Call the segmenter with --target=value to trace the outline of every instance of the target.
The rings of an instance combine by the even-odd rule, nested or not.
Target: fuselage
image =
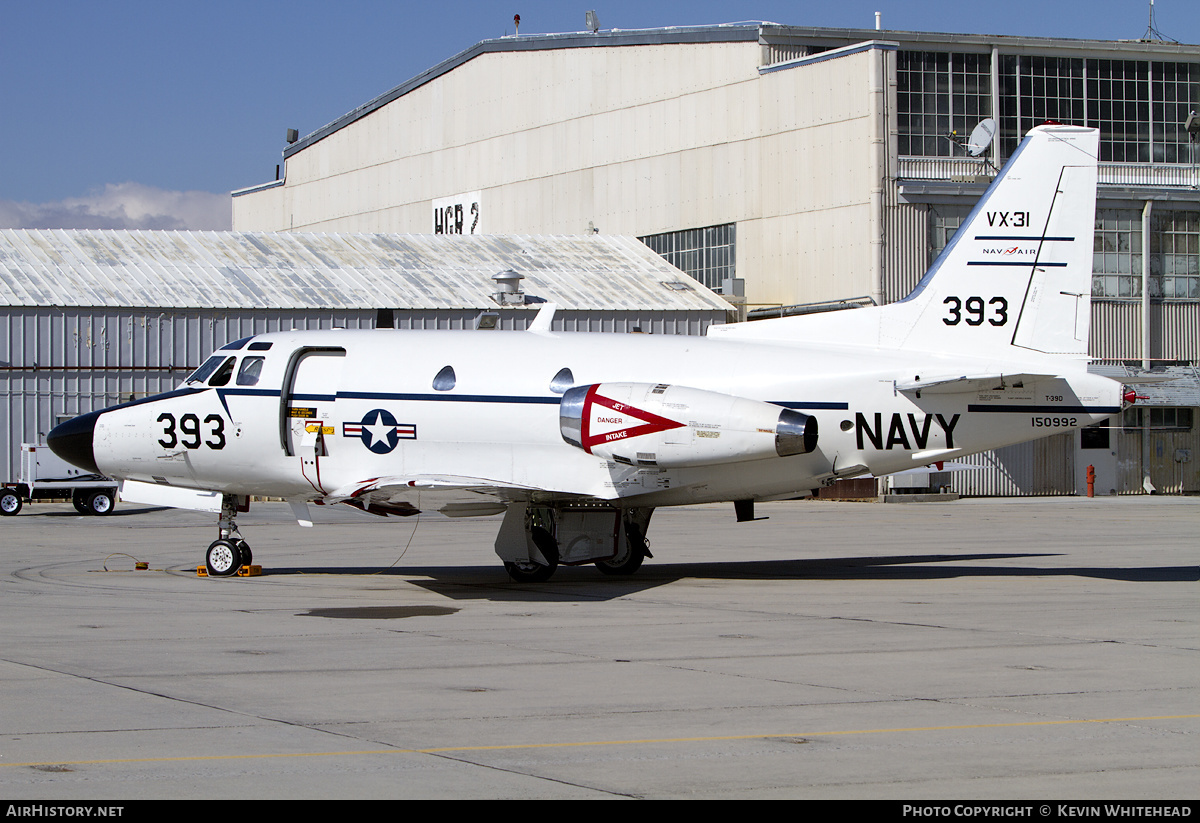
[[[226,493],[317,499],[374,478],[470,478],[495,487],[529,490],[529,499],[590,498],[649,506],[797,496],[840,476],[882,475],[1096,423],[1121,410],[1121,385],[1079,370],[1024,385],[998,385],[967,392],[905,392],[896,388],[924,374],[979,373],[984,363],[947,354],[902,352],[837,343],[819,346],[641,334],[338,330],[262,334],[214,353],[208,373],[195,375],[173,392],[98,413],[92,421],[91,453],[100,472],[117,478]],[[616,381],[679,386],[791,408],[815,419],[819,434],[810,453],[683,466],[633,465],[596,455],[565,440],[559,423],[563,389]],[[719,437],[739,421],[707,419],[703,406],[681,411],[679,425],[696,436]],[[1046,364],[1036,360],[1003,364],[1005,373],[1044,372]]]

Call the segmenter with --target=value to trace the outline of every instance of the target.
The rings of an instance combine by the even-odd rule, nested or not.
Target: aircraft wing
[[[345,486],[325,496],[320,502],[324,504],[343,503],[373,514],[408,516],[423,510],[434,510],[450,517],[479,516],[502,513],[511,502],[530,499],[533,494],[544,490],[482,478],[445,475],[414,475],[371,478]]]
[[[990,373],[950,376],[915,377],[912,381],[896,382],[896,390],[907,393],[953,394],[993,390],[1020,386],[1058,377],[1057,374],[1024,373],[1015,374]]]

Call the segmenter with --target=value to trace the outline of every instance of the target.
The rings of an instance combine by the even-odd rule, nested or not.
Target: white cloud
[[[199,191],[170,191],[131,182],[116,184],[108,184],[102,189],[91,190],[86,196],[39,204],[0,200],[0,228],[53,229],[115,229],[230,230],[232,220],[231,195]]]

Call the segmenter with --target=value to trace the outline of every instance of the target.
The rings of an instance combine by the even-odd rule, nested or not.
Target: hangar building
[[[61,419],[174,388],[214,350],[239,338],[270,331],[331,328],[524,329],[543,305],[556,304],[554,330],[702,334],[711,323],[724,323],[734,308],[630,237],[460,237],[221,232],[0,230],[0,481],[14,480],[20,443],[41,441]],[[522,279],[507,277],[515,269]]]
[[[283,176],[233,193],[233,225],[237,230],[581,234],[634,235],[702,283],[741,302],[750,317],[895,301],[910,291],[1029,128],[1048,120],[1100,128],[1101,156],[1092,301],[1092,354],[1101,365],[1190,366],[1200,358],[1200,146],[1184,124],[1200,106],[1200,48],[1161,41],[1100,41],[799,27],[760,22],[696,27],[515,36],[482,41],[286,146]],[[966,493],[1079,493],[1088,464],[1096,466],[1099,490],[1120,492],[1200,490],[1200,453],[1195,453],[1195,407],[1170,407],[1171,427],[1153,428],[1150,415],[1123,420],[1112,430],[1066,435],[978,458],[989,470],[963,473],[953,481]],[[997,136],[980,156],[969,156],[965,144],[978,123],[989,118],[997,124]],[[1152,479],[1160,452],[1180,479]]]

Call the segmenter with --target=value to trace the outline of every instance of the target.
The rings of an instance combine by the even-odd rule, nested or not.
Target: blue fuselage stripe
[[[1061,414],[1068,413],[1083,414],[1115,414],[1121,411],[1121,406],[1081,406],[1045,405],[980,405],[970,404],[966,407],[968,412],[991,413],[1016,413]]]
[[[767,401],[774,405],[790,409],[831,410],[848,410],[848,403],[830,402],[814,402],[782,401]]]
[[[407,393],[347,391],[336,395],[312,394],[294,394],[289,397],[289,401],[332,402],[342,399],[412,402],[446,402],[542,405],[558,405],[561,401],[561,396],[525,396]],[[850,406],[844,402],[806,401],[767,401],[774,405],[790,409],[829,410],[846,410]],[[279,390],[263,389],[218,389],[221,396],[279,396]]]
[[[1035,237],[1004,235],[982,235],[974,237],[976,240],[987,241],[1032,241],[1039,242],[1043,241],[1052,242],[1072,242],[1076,239],[1073,237]]]
[[[1026,261],[968,261],[967,266],[999,266],[1052,267],[1066,267],[1068,264],[1064,262]]]

